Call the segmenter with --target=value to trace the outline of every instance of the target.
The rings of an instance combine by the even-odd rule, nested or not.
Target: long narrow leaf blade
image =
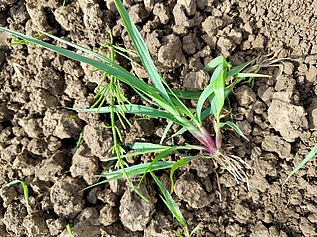
[[[157,94],[157,90],[153,87],[147,84],[123,68],[117,64],[108,59],[103,58],[103,60],[107,60],[106,63],[101,62],[79,54],[66,49],[61,48],[59,47],[28,36],[22,34],[2,27],[0,29],[6,32],[28,41],[32,43],[48,49],[71,59],[88,64],[109,74],[119,79],[123,82],[129,85],[134,89],[140,91],[145,94],[149,96],[156,102],[162,104],[166,103],[162,97]]]
[[[251,78],[258,77],[265,78],[269,78],[272,76],[263,74],[251,73],[239,73],[238,72],[237,77],[241,78],[245,78],[249,77]]]
[[[216,114],[217,121],[219,119],[224,105],[225,97],[224,90],[225,92],[225,78],[226,80],[225,71],[225,65],[221,65],[221,67],[220,72],[218,76],[215,80],[213,84],[213,90],[215,95],[214,100],[216,97],[217,101],[216,105],[217,107],[216,111],[217,116]]]
[[[245,63],[234,68],[227,72],[227,77],[233,76],[238,74],[239,73],[249,65],[253,63],[256,60],[254,59],[252,60],[251,60]]]
[[[197,101],[196,114],[197,118],[200,123],[202,123],[202,116],[201,112],[203,107],[204,102],[205,104],[206,99],[210,97],[210,95],[214,92],[213,90],[214,84],[213,86],[214,81],[218,78],[221,71],[222,65],[218,65],[213,74],[212,75],[211,80],[210,78],[210,83],[205,89],[200,96],[198,102]]]
[[[159,187],[162,193],[164,198],[162,198],[164,202],[168,208],[175,217],[183,226],[187,226],[187,225],[186,221],[181,212],[179,208],[168,191],[165,187],[153,172],[150,172],[154,180]]]
[[[106,173],[104,173],[100,175],[97,176],[106,178],[106,180],[101,181],[89,186],[86,188],[84,190],[97,186],[101,184],[107,183],[110,181],[119,179],[123,178],[124,174],[123,170],[119,169],[112,172]],[[131,166],[124,169],[129,177],[137,175],[143,174],[147,168],[150,164],[151,163],[144,163],[146,164],[142,164]],[[162,170],[171,168],[174,164],[176,162],[172,161],[160,161],[158,162],[152,166],[152,171]]]
[[[169,121],[165,129],[164,130],[163,134],[160,141],[160,144],[162,144],[165,139],[170,128],[172,127],[173,123],[172,121]]]
[[[178,149],[175,147],[171,147],[159,153],[153,160],[147,168],[143,175],[142,176],[139,182],[139,186],[140,185],[146,174],[150,171],[151,171],[152,167],[159,161],[167,156],[176,150]]]
[[[144,151],[153,150],[157,149],[159,151],[163,149],[168,149],[169,147],[170,146],[159,145],[161,144],[150,143],[140,142],[136,142],[128,146],[132,149],[135,150],[139,150]]]
[[[215,68],[220,64],[222,63],[223,57],[224,56],[219,56],[209,62],[203,69],[204,71],[208,72]]]
[[[296,172],[303,166],[312,158],[316,155],[317,151],[317,143],[307,155],[303,161],[297,166],[294,169],[288,176],[284,182],[283,181],[282,187]]]
[[[109,107],[105,107],[89,109],[75,108],[74,110],[78,111],[79,112],[101,113],[110,113],[113,108],[120,109],[124,111],[125,113],[136,114],[141,114],[146,115],[152,118],[160,117],[161,118],[165,118],[175,123],[180,124],[179,123],[172,115],[168,113],[151,107],[133,104],[127,104],[123,106],[121,105],[116,105],[111,108]]]
[[[185,158],[183,158],[179,160],[172,166],[170,173],[171,187],[170,194],[172,194],[174,189],[174,181],[173,177],[174,173],[177,169],[177,168],[187,165],[189,163],[189,159]]]
[[[249,140],[240,129],[237,125],[230,121],[227,121],[223,123],[219,123],[218,126],[221,127],[225,125],[227,125],[233,129],[241,136],[248,141],[249,141]]]
[[[151,58],[148,50],[144,41],[141,36],[139,32],[132,21],[128,13],[120,0],[115,0],[115,3],[118,10],[121,16],[127,31],[132,41],[136,51],[137,51],[144,66],[152,81],[154,85],[159,91],[161,95],[165,100],[167,102],[172,106],[172,102],[171,102],[168,94],[162,82],[162,78],[158,73],[154,64]]]
[[[167,148],[163,148],[159,149],[151,149],[140,151],[135,152],[122,155],[119,157],[122,159],[130,157],[132,157],[136,156],[150,153],[159,152],[164,150]],[[100,159],[101,162],[106,162],[118,160],[118,157],[116,156],[117,157],[105,158]]]

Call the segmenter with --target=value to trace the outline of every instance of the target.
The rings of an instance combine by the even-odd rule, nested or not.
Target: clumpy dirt
[[[232,155],[239,156],[251,165],[252,170],[246,170],[249,176],[250,190],[243,184],[238,185],[230,174],[215,166],[211,160],[198,159],[175,173],[175,190],[173,195],[191,229],[199,224],[200,228],[194,236],[281,236],[317,236],[317,198],[316,159],[311,159],[283,188],[281,185],[289,173],[305,156],[316,143],[317,109],[317,0],[266,1],[262,0],[203,0],[199,1],[124,0],[124,4],[139,29],[160,72],[172,87],[198,91],[206,87],[210,77],[201,70],[212,58],[222,54],[234,65],[271,52],[279,58],[289,57],[274,67],[264,67],[260,72],[273,77],[255,79],[253,84],[244,84],[237,87],[230,98],[233,118],[250,141],[244,140],[228,128],[224,130],[224,142]],[[0,236],[69,236],[65,225],[71,224],[74,235],[79,237],[120,236],[173,236],[173,229],[182,232],[181,228],[159,197],[160,192],[150,178],[145,180],[140,190],[149,198],[148,204],[132,191],[123,179],[84,190],[89,185],[94,184],[105,166],[99,159],[111,156],[108,152],[113,143],[111,133],[102,125],[109,124],[109,116],[79,113],[75,119],[64,120],[77,114],[65,107],[90,107],[94,102],[94,89],[102,76],[101,72],[90,73],[91,67],[68,59],[32,45],[8,47],[14,37],[0,31],[0,187],[16,179],[25,181],[29,188],[31,213],[27,213],[23,192],[20,186],[2,188],[0,194]],[[68,0],[63,8],[61,0],[0,0],[0,26],[34,36],[37,29],[44,30],[96,51],[102,45],[110,42],[109,31],[113,33],[115,44],[132,50],[132,46],[112,0]],[[134,127],[123,131],[125,145],[138,140],[156,142],[162,134],[165,122],[160,120],[150,121],[129,117]],[[124,58],[118,57],[119,62],[147,82],[147,76],[144,70],[128,63]],[[124,94],[135,103],[143,103],[128,86],[123,86]],[[128,164],[151,161],[152,156],[144,156],[134,159],[127,159]],[[169,186],[168,171],[157,173],[162,182]],[[191,137],[185,134],[175,140],[180,143],[191,142]],[[75,151],[76,142],[83,130],[83,139],[79,148]],[[207,119],[204,126],[212,132],[212,121]],[[43,40],[67,47],[50,39]],[[178,127],[173,125],[172,130],[177,131]],[[190,101],[194,107],[197,101]]]

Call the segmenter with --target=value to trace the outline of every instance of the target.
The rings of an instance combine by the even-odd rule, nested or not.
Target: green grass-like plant
[[[5,187],[12,187],[18,184],[22,184],[21,185],[23,189],[24,196],[26,204],[27,212],[29,215],[31,212],[31,208],[29,200],[29,193],[28,188],[25,182],[20,180],[15,180],[5,185]]]
[[[192,92],[170,88],[166,81],[158,72],[151,58],[145,43],[120,0],[114,0],[132,42],[141,61],[150,78],[152,84],[148,84],[116,63],[115,53],[126,53],[121,49],[114,47],[112,39],[109,45],[105,45],[108,51],[108,55],[104,56],[91,50],[44,32],[40,33],[89,54],[97,60],[45,42],[2,27],[0,29],[16,36],[28,42],[48,49],[74,60],[88,64],[104,72],[104,79],[108,77],[108,83],[102,88],[103,79],[96,89],[100,89],[96,97],[97,101],[90,109],[74,108],[77,112],[106,113],[110,114],[111,125],[105,127],[113,130],[114,146],[108,151],[116,156],[112,158],[100,159],[104,162],[116,163],[116,170],[111,172],[105,171],[99,176],[106,179],[99,181],[96,185],[118,179],[125,178],[132,187],[143,199],[148,200],[138,189],[139,185],[147,173],[150,173],[162,193],[162,199],[168,208],[183,227],[185,236],[190,236],[198,230],[197,226],[191,233],[182,214],[171,195],[174,187],[173,174],[177,168],[187,165],[191,160],[199,157],[212,159],[215,164],[219,164],[230,172],[237,182],[244,181],[248,184],[248,178],[243,167],[249,165],[240,158],[232,155],[227,155],[222,146],[222,137],[221,130],[226,124],[243,137],[247,139],[239,128],[231,121],[222,121],[223,108],[226,100],[235,86],[245,78],[256,77],[267,77],[267,76],[250,72],[247,68],[251,66],[252,70],[259,66],[252,60],[234,68],[223,56],[216,57],[203,68],[207,72],[213,72],[208,86],[201,92]],[[119,128],[114,124],[118,119],[123,125],[129,122],[124,115],[129,114],[139,114],[152,118],[161,118],[166,119],[168,123],[159,144],[140,142],[136,142],[127,147],[135,152],[125,154],[125,150],[121,146],[122,137]],[[187,131],[193,135],[201,145],[193,145],[189,144],[168,146],[163,142]],[[130,103],[124,96],[120,86],[120,82],[129,86],[145,101],[151,106]],[[130,166],[124,161],[127,157],[140,155],[150,153],[155,154],[152,162]],[[154,170],[171,169],[170,175],[172,186],[170,192],[165,188],[159,179],[155,176]],[[203,120],[210,115],[214,115],[214,138],[203,126]],[[182,128],[168,139],[167,134],[173,124],[179,124]],[[184,99],[198,99],[196,108],[189,108],[183,103]],[[178,161],[163,161],[162,159],[176,152],[181,155]],[[183,150],[197,150],[197,156],[181,156]],[[131,177],[141,174],[141,178],[137,186],[132,182]],[[110,99],[107,106],[103,106],[108,95]],[[174,232],[180,237],[180,233]],[[205,107],[207,101],[209,106]]]
[[[307,155],[300,163],[301,164],[298,164],[288,176],[283,183],[282,186],[284,186],[289,179],[301,168],[311,159],[316,155],[317,151],[317,144],[316,144]]]
[[[70,223],[69,222],[66,226],[66,229],[69,235],[72,236],[73,236],[73,232],[72,227]]]

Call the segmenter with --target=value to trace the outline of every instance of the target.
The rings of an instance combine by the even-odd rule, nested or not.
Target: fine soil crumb
[[[165,45],[161,46],[161,47],[158,52],[158,61],[165,67],[170,69],[179,67],[183,64],[185,64],[186,60],[182,51],[181,43],[180,38],[174,35],[170,35],[166,37],[162,40],[166,42]]]
[[[109,129],[105,128],[102,123],[92,123],[87,125],[86,124],[84,131],[83,140],[87,145],[90,149],[93,155],[94,155],[101,158],[107,156],[108,154],[109,149],[111,148],[113,144],[113,140],[112,135]]]
[[[25,205],[19,202],[16,201],[8,205],[7,209],[4,215],[3,222],[11,233],[16,236],[21,236],[25,234],[25,230],[22,225],[23,221],[27,214],[26,210]]]
[[[84,207],[85,202],[84,198],[84,194],[82,190],[85,186],[81,180],[75,178],[68,177],[59,180],[51,187],[50,199],[53,204],[54,212],[58,214],[67,218],[74,218],[77,214],[81,212]]]
[[[117,207],[113,207],[109,204],[107,204],[100,210],[100,214],[99,221],[100,223],[106,226],[108,226],[112,224],[118,220],[119,218],[119,211]]]
[[[190,207],[195,208],[201,208],[209,204],[210,200],[208,197],[201,184],[195,180],[193,175],[191,174],[184,174],[176,181],[175,186],[175,194],[180,197],[186,202],[187,202]]]
[[[57,151],[57,152],[47,159],[43,160],[40,164],[38,164],[35,170],[35,177],[39,178],[40,180],[47,181],[55,181],[65,166],[66,164],[65,159],[66,161],[66,152],[61,151]]]
[[[144,186],[145,181],[144,180],[140,189],[139,189],[142,194],[149,199],[148,203],[132,190],[128,189],[125,191],[120,201],[120,219],[123,225],[133,231],[140,231],[146,229],[147,224],[149,223],[152,218],[152,216],[156,199],[154,198],[153,191],[150,186]]]
[[[262,149],[268,151],[273,152],[277,152],[280,158],[289,158],[291,150],[291,145],[287,142],[284,141],[284,140],[277,136],[266,136],[262,143]]]
[[[70,168],[71,173],[73,177],[83,177],[83,178],[87,183],[91,185],[97,181],[98,177],[94,177],[97,173],[99,166],[98,162],[98,158],[92,155],[86,143],[82,143],[80,147],[78,148],[73,156],[72,161],[72,165]]]
[[[268,110],[268,119],[271,124],[275,130],[280,132],[284,139],[289,142],[293,142],[296,138],[300,137],[303,132],[308,128],[308,122],[306,118],[306,113],[303,107],[293,105],[289,103],[282,101],[278,99],[274,99],[271,104]]]
[[[189,72],[185,77],[183,83],[184,88],[190,91],[200,91],[204,89],[207,85],[210,79],[207,73],[201,70],[200,71],[194,72]]]
[[[44,217],[44,213],[40,211],[36,211],[38,212],[32,212],[30,216],[29,214],[23,221],[23,226],[26,230],[28,236],[32,236],[37,237],[45,236],[49,234],[48,228],[45,221]]]

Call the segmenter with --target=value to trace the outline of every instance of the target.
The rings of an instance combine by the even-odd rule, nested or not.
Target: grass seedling
[[[70,236],[73,236],[73,232],[72,227],[70,223],[69,222],[66,226],[66,229]]]
[[[307,155],[301,162],[301,163],[294,168],[292,172],[291,172],[283,183],[282,186],[284,186],[289,179],[301,168],[311,159],[316,155],[317,151],[317,144],[316,144]]]
[[[21,39],[23,40],[19,40],[19,39],[17,40],[12,40],[10,44],[8,45],[13,46],[24,45],[28,45],[33,46],[37,44],[33,44],[27,40]],[[41,32],[39,32],[35,34],[35,38],[42,41],[45,37],[45,35],[40,33]]]
[[[98,184],[122,178],[126,178],[128,182],[141,197],[148,200],[138,189],[139,185],[134,185],[131,180],[132,176],[141,175],[140,184],[147,173],[151,174],[162,193],[162,199],[172,213],[184,228],[184,233],[187,237],[197,230],[198,226],[190,233],[186,222],[171,195],[174,183],[172,177],[177,168],[188,164],[192,159],[201,158],[213,159],[215,166],[219,164],[233,175],[237,182],[244,181],[248,183],[247,175],[244,170],[244,166],[248,166],[241,158],[231,155],[227,155],[223,147],[221,130],[226,124],[242,136],[246,138],[238,127],[232,121],[222,121],[223,108],[226,100],[236,84],[249,77],[265,77],[267,76],[249,72],[246,68],[255,63],[254,59],[235,68],[222,56],[216,57],[203,69],[207,72],[213,72],[209,84],[203,92],[192,92],[172,89],[158,72],[151,58],[145,43],[120,0],[114,0],[131,40],[151,81],[150,85],[117,64],[114,55],[116,49],[112,41],[105,47],[109,50],[107,57],[80,46],[41,31],[41,33],[91,55],[99,60],[93,59],[63,48],[58,47],[34,38],[0,27],[3,30],[31,43],[44,47],[74,60],[89,64],[99,70],[104,71],[104,79],[109,78],[106,87],[98,86],[97,100],[91,109],[85,109],[75,108],[79,112],[104,113],[110,114],[110,125],[106,127],[111,129],[114,137],[114,145],[110,151],[116,157],[100,160],[108,162],[116,162],[116,171],[102,173],[101,177],[107,178]],[[123,124],[129,122],[124,115],[128,114],[139,114],[152,118],[160,118],[168,120],[168,124],[163,134],[160,144],[136,142],[127,147],[135,152],[125,154],[119,142],[122,138],[118,129],[115,125],[117,119]],[[179,125],[183,128],[171,137],[188,131],[201,145],[189,145],[191,144],[169,146],[164,144],[168,131],[174,123]],[[149,106],[131,103],[123,96],[119,82],[130,86]],[[172,189],[169,193],[153,172],[161,169],[171,169],[170,175],[172,183]],[[127,157],[140,155],[150,153],[156,154],[152,162],[128,166],[125,161]],[[175,152],[181,155],[183,150],[197,150],[197,155],[188,157],[180,155],[180,159],[176,161],[161,161],[166,157]],[[203,126],[203,120],[211,114],[214,116],[214,138]],[[183,103],[183,99],[198,99],[197,108],[189,108]],[[203,106],[207,100],[211,104],[207,107]],[[108,97],[108,106],[102,106]],[[260,65],[252,65],[252,70]],[[180,236],[180,233],[175,233]]]
[[[31,213],[31,209],[29,201],[29,195],[28,188],[25,182],[23,181],[17,180],[15,180],[5,185],[5,187],[12,187],[18,184],[21,184],[23,189],[25,201],[26,203],[27,213],[29,214]]]

